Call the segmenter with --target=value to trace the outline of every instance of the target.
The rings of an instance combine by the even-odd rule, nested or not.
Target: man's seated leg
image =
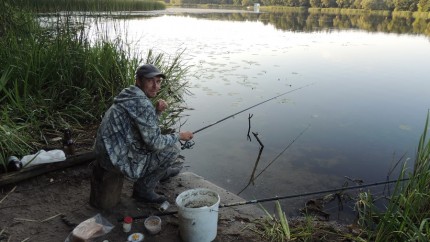
[[[153,203],[162,203],[168,199],[166,197],[158,194],[154,191],[156,186],[163,178],[166,179],[170,178],[172,176],[179,174],[182,167],[176,166],[172,167],[173,162],[175,162],[179,155],[179,149],[176,145],[172,145],[163,150],[157,152],[154,157],[155,159],[150,161],[152,166],[154,170],[149,174],[145,174],[135,182],[133,189],[133,196],[136,200],[144,202]]]
[[[169,180],[171,178],[179,174],[183,167],[182,162],[176,161],[166,169],[163,176],[160,180],[160,182],[165,182]]]
[[[150,175],[146,177],[140,178],[134,183],[132,197],[136,199],[136,200],[140,202],[151,203],[155,203],[160,204],[168,200],[165,196],[157,194],[155,191],[156,184],[157,186],[160,177],[155,174],[150,174]]]
[[[162,175],[160,178],[160,182],[163,182],[174,176],[178,175],[182,168],[182,164],[183,163],[178,160],[180,151],[177,145],[172,145],[161,151],[157,153],[157,158],[159,161],[159,169],[161,173],[162,171]]]

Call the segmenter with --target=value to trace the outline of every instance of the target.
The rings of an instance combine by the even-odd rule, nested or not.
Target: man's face
[[[157,94],[160,89],[162,81],[162,78],[159,76],[155,76],[157,77],[149,78],[144,78],[142,81],[142,91],[150,98],[154,98]]]

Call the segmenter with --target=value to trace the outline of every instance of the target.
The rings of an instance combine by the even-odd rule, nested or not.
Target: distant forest
[[[263,6],[278,6],[314,8],[339,8],[352,9],[375,10],[404,11],[430,12],[430,0],[170,0],[172,4],[178,5],[185,4],[226,4],[246,6],[252,5],[255,3],[259,3]]]

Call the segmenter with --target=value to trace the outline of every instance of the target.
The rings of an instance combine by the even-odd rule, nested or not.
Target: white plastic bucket
[[[220,198],[218,194],[211,190],[202,188],[198,188],[185,191],[178,195],[176,199],[176,205],[178,206],[179,226],[180,235],[183,241],[188,242],[206,242],[213,241],[216,237],[217,233],[218,213]]]

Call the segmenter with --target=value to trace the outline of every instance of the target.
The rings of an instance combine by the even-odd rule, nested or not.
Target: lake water
[[[183,50],[183,60],[192,67],[188,79],[193,95],[186,98],[188,107],[193,108],[182,129],[194,131],[262,101],[291,90],[300,89],[246,111],[196,134],[194,147],[181,152],[186,158],[186,170],[194,172],[234,193],[238,193],[248,184],[259,153],[260,145],[251,133],[251,142],[247,139],[249,115],[252,115],[250,132],[257,133],[264,147],[254,175],[260,175],[240,195],[247,199],[256,199],[305,193],[341,187],[347,181],[350,186],[356,184],[344,178],[361,179],[366,183],[384,181],[397,161],[404,153],[411,168],[419,137],[423,130],[430,97],[429,65],[430,45],[429,37],[406,30],[405,34],[399,33],[379,32],[376,28],[365,30],[353,26],[339,29],[331,24],[316,28],[309,24],[310,19],[284,18],[280,15],[269,16],[262,14],[224,11],[195,14],[170,9],[148,16],[138,14],[134,17],[123,20],[124,37],[131,43],[138,43],[139,49],[150,49],[172,57]],[[281,200],[284,209],[289,215],[297,214],[298,210],[310,196],[302,198]],[[334,204],[326,208],[328,212],[336,212],[338,207]],[[388,178],[395,179],[400,166]],[[381,195],[381,189],[374,189],[375,195]],[[309,26],[302,29],[296,26]]]

